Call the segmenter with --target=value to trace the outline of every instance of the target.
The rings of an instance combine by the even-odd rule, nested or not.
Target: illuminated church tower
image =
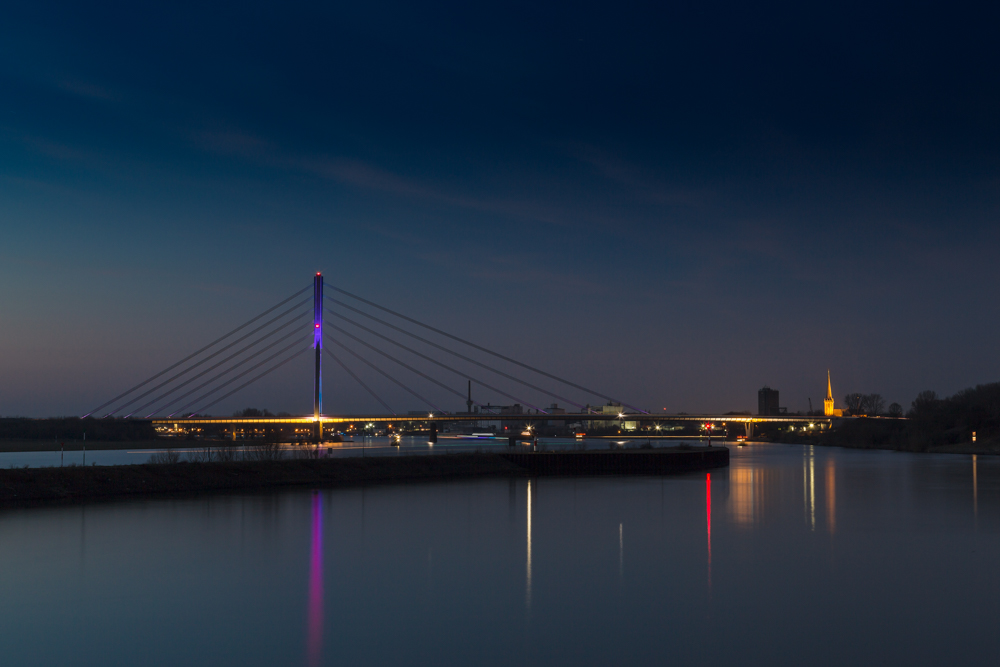
[[[834,407],[834,399],[832,393],[832,388],[829,368],[828,371],[828,380],[827,393],[824,402],[824,414],[829,417],[838,416],[842,416],[842,410],[836,410]]]

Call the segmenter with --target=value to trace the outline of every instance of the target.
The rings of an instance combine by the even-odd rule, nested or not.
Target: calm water
[[[870,452],[777,445],[755,445],[733,450],[731,469],[684,477],[491,480],[101,504],[84,507],[11,510],[0,513],[0,653],[4,665],[437,665],[788,664],[975,664],[995,661],[1000,644],[1000,461],[991,458]]]

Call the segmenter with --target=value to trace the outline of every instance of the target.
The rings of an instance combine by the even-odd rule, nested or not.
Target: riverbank
[[[672,448],[668,450],[606,452],[593,462],[593,454],[576,452],[534,454],[528,459],[549,461],[540,468],[515,461],[503,453],[473,453],[361,458],[299,459],[199,463],[187,462],[117,466],[0,469],[0,507],[44,503],[76,503],[90,500],[184,494],[250,491],[296,486],[331,487],[369,483],[546,474],[661,474],[719,467],[728,464],[728,449],[713,448],[706,457],[700,450]],[[564,466],[551,469],[553,460],[566,460]]]
[[[91,450],[109,450],[146,449],[157,450],[171,447],[204,446],[200,441],[169,441],[162,439],[155,439],[128,441],[116,440],[88,440],[16,439],[0,439],[0,453],[13,452],[78,452],[84,449]]]
[[[848,422],[833,430],[816,432],[786,432],[773,434],[769,441],[793,444],[840,447],[854,449],[872,449],[922,453],[1000,455],[1000,440],[989,438],[979,438],[975,443],[969,438],[949,432],[930,432],[907,420],[875,419],[861,419]]]

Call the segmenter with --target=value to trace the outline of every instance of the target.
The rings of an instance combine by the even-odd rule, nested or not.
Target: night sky
[[[847,391],[876,392],[905,406],[924,388],[944,394],[1000,378],[998,252],[1000,248],[1000,4],[925,3],[514,2],[210,3],[172,2],[7,2],[0,16],[0,416],[80,415],[301,288],[320,270],[329,282],[535,365],[650,409],[695,412],[755,409],[758,388],[776,387],[790,411],[821,407],[829,367],[838,404]],[[213,409],[219,415],[250,405],[304,414],[312,409],[309,355]],[[326,413],[382,410],[331,363],[326,373]],[[399,410],[424,408],[393,388],[383,389]]]

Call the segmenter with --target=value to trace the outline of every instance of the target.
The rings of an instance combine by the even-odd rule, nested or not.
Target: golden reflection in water
[[[826,478],[825,482],[826,486],[826,502],[827,524],[828,530],[831,535],[835,533],[836,523],[836,513],[835,466],[833,458],[828,458],[826,465]]]
[[[978,500],[977,477],[977,455],[973,454],[972,456],[973,470],[973,488],[974,510],[974,517],[978,517]]]
[[[730,475],[731,511],[736,523],[742,525],[750,525],[754,523],[757,500],[757,490],[758,472],[751,468],[732,469]]]
[[[804,515],[808,516],[808,498],[809,494],[808,489],[808,466],[807,462],[808,458],[808,450],[803,448],[803,501]]]
[[[526,570],[526,608],[530,610],[532,598],[532,494],[532,480],[527,480],[527,534],[526,543],[527,547]]]
[[[745,528],[760,523],[766,515],[768,508],[776,503],[780,505],[784,501],[779,494],[776,498],[775,493],[783,485],[781,472],[764,468],[740,467],[731,469],[729,475],[729,509],[735,524]],[[806,477],[806,489],[808,482]]]

